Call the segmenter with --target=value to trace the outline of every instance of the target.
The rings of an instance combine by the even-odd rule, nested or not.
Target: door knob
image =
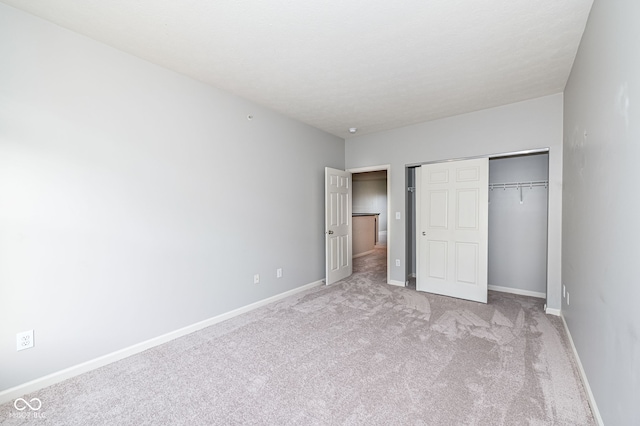
[[[425,236],[426,236],[426,232],[424,231],[422,231],[422,235]]]
[[[327,233],[329,234],[333,234],[334,232],[331,230],[330,229]]]

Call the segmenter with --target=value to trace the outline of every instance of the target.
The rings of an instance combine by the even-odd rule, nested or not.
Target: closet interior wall
[[[490,289],[513,291],[539,297],[546,297],[547,273],[547,243],[548,187],[543,184],[530,185],[531,182],[548,181],[548,153],[490,159],[489,170],[489,191],[488,282]],[[513,184],[501,189],[499,184]],[[521,188],[513,183],[522,183]]]

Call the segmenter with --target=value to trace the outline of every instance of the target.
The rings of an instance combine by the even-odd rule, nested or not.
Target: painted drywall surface
[[[0,171],[0,391],[325,277],[324,268],[324,166],[344,168],[344,141],[261,107],[70,32],[0,4]],[[35,348],[16,353],[15,333],[35,328]],[[255,272],[262,276],[259,286],[252,283]],[[278,267],[283,268],[284,277],[275,279]]]
[[[391,131],[347,139],[345,146],[347,168],[365,167],[378,164],[391,164],[389,174],[391,185],[391,214],[390,225],[394,231],[388,244],[392,259],[404,259],[406,250],[405,222],[406,190],[405,166],[409,164],[541,148],[549,148],[549,197],[548,286],[547,303],[549,308],[560,309],[561,293],[560,277],[561,273],[560,256],[561,249],[562,185],[562,120],[563,94],[556,94],[540,98],[401,128]],[[403,260],[400,267],[391,265],[391,279],[403,282],[407,279]],[[400,212],[400,219],[395,219],[395,212]]]
[[[520,192],[517,188],[495,189],[489,192],[488,273],[488,285],[512,288],[546,294],[547,267],[547,188],[541,187],[526,187],[522,189],[522,203],[520,197]],[[548,174],[548,154],[532,155],[494,159],[489,161],[489,183],[529,182],[547,180]]]
[[[595,1],[565,93],[564,124],[564,158],[563,281],[570,296],[569,306],[563,298],[563,311],[604,423],[608,425],[640,425],[640,317],[638,310],[640,303],[640,247],[638,240],[640,233],[640,191],[640,58],[638,54],[640,3],[622,0]]]
[[[353,179],[353,190],[352,194],[353,200],[352,208],[354,213],[379,213],[379,231],[387,231],[387,180],[359,180]]]

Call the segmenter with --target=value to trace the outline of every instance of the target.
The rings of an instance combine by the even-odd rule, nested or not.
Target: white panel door
[[[352,275],[352,178],[351,173],[326,167],[325,172],[325,230],[326,262],[326,284],[328,285]]]
[[[418,250],[417,267],[417,290],[485,303],[487,302],[488,216],[488,158],[447,162],[421,166],[418,190],[420,191],[418,208],[419,224],[417,231]]]

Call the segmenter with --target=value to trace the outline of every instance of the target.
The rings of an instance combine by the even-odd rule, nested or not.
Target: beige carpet
[[[319,287],[29,395],[24,399],[39,398],[42,403],[38,418],[20,418],[12,402],[0,406],[1,424],[75,425],[253,424],[274,425],[594,425],[560,319],[542,313],[543,300],[490,292],[487,305],[419,293],[385,284],[385,248],[357,260],[355,275],[331,287]]]

